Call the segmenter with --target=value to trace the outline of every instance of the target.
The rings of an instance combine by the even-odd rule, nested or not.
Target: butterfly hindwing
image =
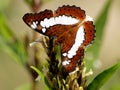
[[[85,22],[84,23],[85,36],[85,39],[82,45],[85,46],[89,45],[90,44],[91,44],[95,37],[95,27],[93,23],[93,21],[87,21]]]
[[[62,60],[63,60],[62,64],[67,72],[71,72],[75,70],[75,67],[81,63],[83,59],[84,55],[84,48],[80,47],[79,48],[76,53],[76,54],[73,58],[69,59],[68,57],[64,56],[62,56]]]

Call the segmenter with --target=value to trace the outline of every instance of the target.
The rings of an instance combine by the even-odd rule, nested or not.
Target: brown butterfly
[[[47,10],[47,9],[38,13],[33,13],[35,14],[29,13],[25,14],[23,17],[24,22],[30,27],[36,31],[45,35],[49,37],[57,37],[56,43],[60,44],[62,48],[61,47],[62,64],[67,72],[69,72],[73,71],[78,64],[82,60],[84,55],[84,51],[85,47],[91,43],[94,39],[95,35],[95,27],[93,24],[93,19],[85,14],[85,11],[83,10],[79,7],[66,5],[67,6],[63,5],[65,6],[60,7],[54,12],[50,11],[52,10]]]

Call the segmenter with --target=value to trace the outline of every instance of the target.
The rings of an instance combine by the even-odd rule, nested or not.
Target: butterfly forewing
[[[47,10],[47,9],[39,13],[33,13],[35,14],[31,13],[28,13],[23,16],[23,19],[26,24],[33,29],[41,33],[42,33],[42,28],[45,27],[42,23],[42,25],[40,24],[42,20],[43,22],[44,19],[48,19],[52,17],[53,17],[53,12],[51,10]]]
[[[55,12],[55,16],[66,15],[67,16],[71,16],[82,21],[84,18],[85,20],[85,15],[86,17],[85,12],[84,10],[83,10],[79,7],[73,6],[75,5],[71,6],[67,5],[66,7],[65,5],[63,6],[58,8]]]

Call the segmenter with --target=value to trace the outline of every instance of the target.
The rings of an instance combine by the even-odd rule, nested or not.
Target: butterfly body
[[[66,71],[69,72],[73,71],[78,64],[83,58],[84,54],[84,50],[86,46],[90,44],[94,39],[95,35],[95,27],[93,24],[93,19],[90,17],[86,15],[85,16],[85,11],[80,8],[75,6],[71,6],[67,5],[68,6],[63,6],[58,8],[54,13],[50,10],[45,10],[39,13],[31,14],[25,14],[23,17],[24,22],[30,27],[38,32],[43,34],[49,37],[57,37],[56,44],[60,44],[62,48],[61,49],[62,64],[65,68]]]

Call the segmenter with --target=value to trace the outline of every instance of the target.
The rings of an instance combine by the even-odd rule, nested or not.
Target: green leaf
[[[86,63],[86,67],[87,66],[93,65],[91,63],[91,61],[97,60],[99,58],[99,54],[102,42],[102,40],[104,32],[104,28],[106,24],[108,15],[109,13],[110,7],[112,3],[112,0],[108,0],[102,10],[95,22],[96,34],[95,40],[93,44],[91,45],[93,46],[88,47],[87,52],[86,50],[86,55],[85,60],[89,61]]]
[[[5,21],[4,15],[0,12],[0,49],[2,50],[11,56],[13,59],[14,60],[19,63],[25,64],[25,63],[27,59],[27,55],[25,54],[27,54],[22,43],[16,38],[12,31],[8,26]]]
[[[43,72],[40,71],[39,69],[37,69],[36,67],[32,66],[31,67],[34,71],[36,71],[40,77],[41,80],[42,80],[42,82],[46,83],[45,90],[50,90],[50,88],[48,84],[48,82],[44,75]],[[46,82],[47,82],[47,83]]]
[[[8,41],[12,39],[11,35],[13,35],[12,30],[7,26],[5,22],[5,18],[3,14],[0,12],[0,36],[1,36],[7,40]]]
[[[55,48],[56,56],[56,60],[62,61],[61,60],[61,46],[60,45],[56,45]]]
[[[99,90],[111,77],[120,66],[120,62],[118,63],[106,70],[101,73],[95,77],[95,79],[88,85],[87,90]]]
[[[42,81],[44,81],[44,75],[40,70],[33,66],[30,66],[30,68],[31,68],[38,73]]]
[[[103,37],[104,30],[105,24],[106,26],[107,19],[109,12],[110,7],[112,2],[112,0],[108,0],[108,1],[104,7],[102,11],[99,15],[97,19],[96,20],[95,24],[96,30],[96,34],[95,41],[93,45],[93,46],[88,49],[89,51],[93,52],[94,57],[98,57],[99,51],[101,45],[101,41]]]
[[[32,85],[29,83],[25,83],[27,84],[24,84],[16,88],[15,90],[32,90]]]
[[[95,23],[97,32],[96,31],[97,38],[96,36],[96,41],[100,42],[102,39],[103,34],[105,25],[106,25],[107,19],[109,13],[110,7],[112,3],[112,0],[108,0],[101,13],[102,14],[99,14],[98,18]]]

